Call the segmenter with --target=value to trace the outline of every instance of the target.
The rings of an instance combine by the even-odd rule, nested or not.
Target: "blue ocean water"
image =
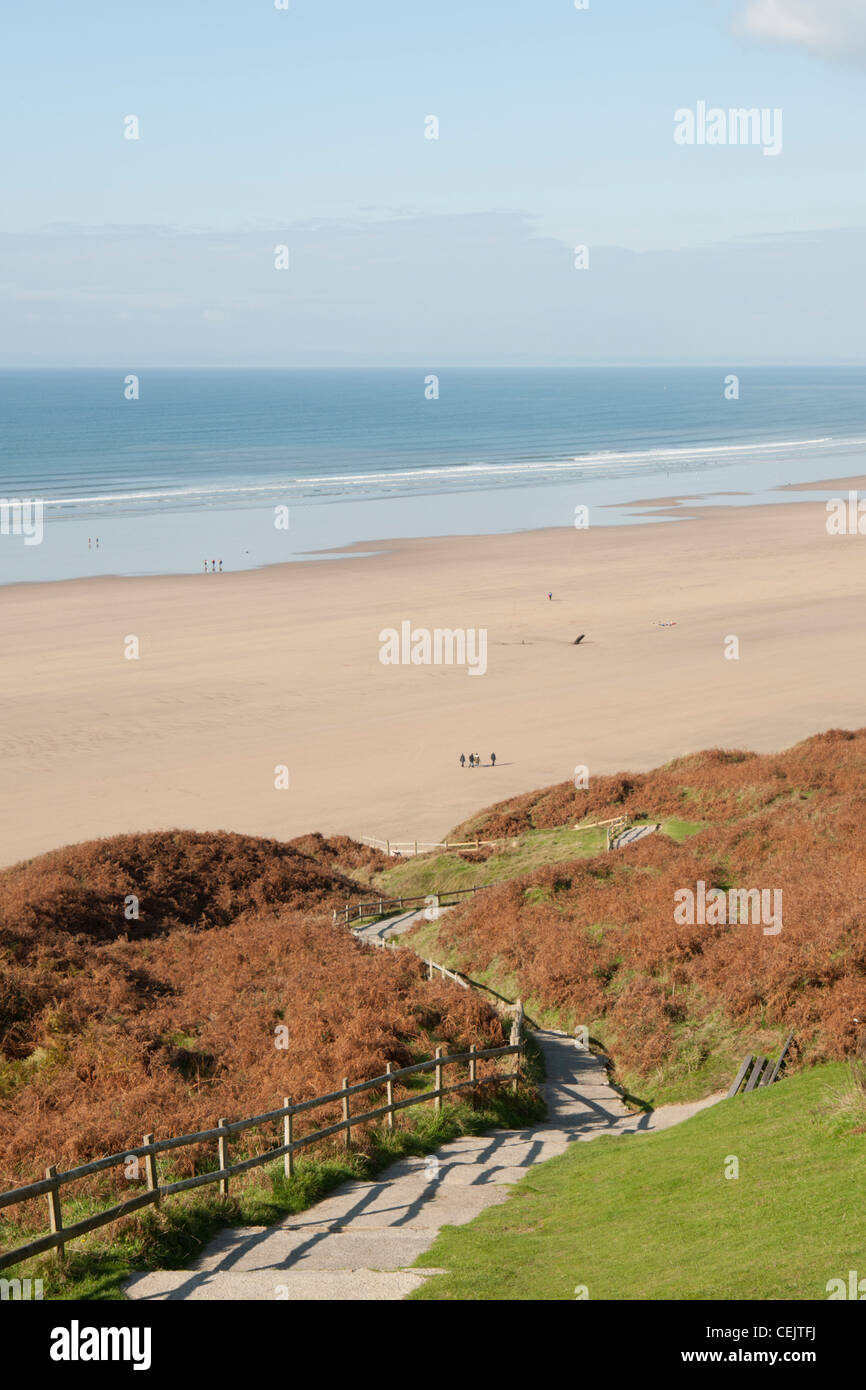
[[[497,531],[570,523],[574,505],[614,506],[639,497],[738,489],[759,494],[780,484],[860,472],[866,452],[866,368],[745,368],[739,371],[739,400],[725,399],[726,368],[621,369],[169,370],[139,371],[139,399],[125,399],[126,372],[114,370],[0,371],[0,498],[44,498],[45,538],[41,546],[22,547],[20,537],[0,535],[0,582],[101,573],[195,572],[216,544],[228,568],[248,567],[396,536]],[[273,507],[291,507],[291,532],[273,535]]]

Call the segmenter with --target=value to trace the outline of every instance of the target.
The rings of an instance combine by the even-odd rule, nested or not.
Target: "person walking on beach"
[[[468,762],[471,769],[475,764],[474,755],[470,754]]]
[[[490,760],[491,766],[495,766],[496,758],[495,753],[490,753]]]
[[[219,572],[222,573],[223,571],[223,563],[221,559],[219,561]]]
[[[459,761],[460,761],[461,769],[463,769],[465,765],[466,760],[465,755],[461,753]]]
[[[475,763],[476,767],[480,767],[481,766],[481,762],[480,755],[475,755]]]
[[[548,591],[548,597],[549,601],[552,601],[552,591]]]

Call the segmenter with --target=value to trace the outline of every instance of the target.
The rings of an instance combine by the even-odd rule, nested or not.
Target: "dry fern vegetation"
[[[841,1059],[850,1053],[860,1018],[866,1020],[866,733],[833,730],[772,757],[718,749],[683,758],[650,773],[593,778],[588,792],[566,783],[500,803],[453,831],[448,838],[519,836],[624,812],[662,822],[671,833],[652,835],[624,850],[540,865],[498,882],[408,941],[507,993],[522,995],[532,1013],[569,1028],[583,1023],[610,1053],[618,1081],[631,1093],[655,1103],[692,1097],[725,1087],[746,1051],[773,1052],[790,1029],[795,1030],[800,1055],[814,1062]],[[759,925],[676,925],[673,894],[702,880],[709,886],[783,890],[783,930],[766,936]]]
[[[237,1119],[276,1108],[288,1094],[298,1101],[333,1090],[345,1075],[359,1081],[430,1055],[437,1042],[450,1051],[505,1042],[500,1017],[477,995],[423,979],[423,966],[412,953],[374,951],[331,922],[331,909],[364,890],[341,867],[377,865],[376,853],[352,842],[312,836],[290,845],[238,835],[175,832],[123,836],[62,849],[0,873],[0,1189],[40,1178],[48,1161],[63,1168],[127,1148],[148,1131],[163,1137],[209,1127],[222,1115]],[[199,1155],[187,1149],[177,1151],[177,1176],[184,1176]],[[131,895],[138,899],[138,920],[124,916]],[[288,1028],[287,1047],[277,1047],[279,1026]],[[45,1218],[41,1201],[33,1218],[40,1228]]]

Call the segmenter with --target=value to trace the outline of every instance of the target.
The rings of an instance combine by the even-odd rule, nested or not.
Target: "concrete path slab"
[[[129,1297],[142,1300],[203,1301],[399,1301],[419,1287],[436,1270],[383,1272],[367,1269],[285,1271],[271,1270],[223,1275],[219,1282],[177,1271],[162,1273],[159,1284],[154,1283],[155,1276],[148,1275],[130,1282],[127,1290]]]

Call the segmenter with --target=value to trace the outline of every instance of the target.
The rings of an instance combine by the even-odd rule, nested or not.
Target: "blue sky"
[[[866,3],[850,0],[595,0],[582,12],[569,0],[291,0],[285,12],[268,0],[150,0],[146,6],[91,0],[83,6],[3,0],[0,172],[5,195],[0,220],[0,362],[6,365],[208,364],[596,360],[866,361],[859,339],[866,249],[861,140],[866,108]],[[782,108],[785,147],[775,159],[752,147],[680,147],[673,142],[673,112],[705,99],[710,105]],[[591,247],[590,271],[575,272],[570,249],[579,242]],[[273,244],[291,247],[291,270],[273,271]],[[141,139],[123,139],[123,119],[133,113],[141,120]],[[424,139],[424,120],[436,114],[441,138]]]

